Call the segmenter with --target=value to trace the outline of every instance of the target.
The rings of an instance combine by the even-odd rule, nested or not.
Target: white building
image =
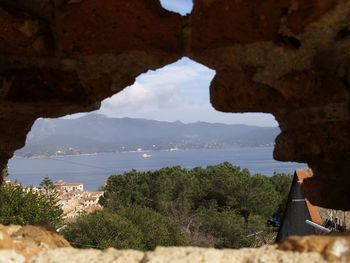
[[[73,191],[74,190],[78,190],[83,191],[84,189],[83,184],[81,183],[70,183],[64,182],[61,180],[54,182],[54,185],[57,190],[63,190],[67,192]]]
[[[84,206],[87,207],[95,205],[99,204],[98,203],[99,198],[95,197],[87,197],[85,198],[84,199]]]

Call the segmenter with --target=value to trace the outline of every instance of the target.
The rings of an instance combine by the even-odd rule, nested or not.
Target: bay
[[[178,165],[190,169],[199,166],[205,167],[209,165],[215,165],[227,161],[242,168],[248,168],[252,174],[258,173],[270,176],[275,172],[292,174],[297,169],[303,169],[307,167],[307,164],[288,162],[280,162],[273,160],[272,155],[273,151],[273,147],[248,147],[244,148],[217,149],[203,150],[193,150],[161,151],[147,152],[151,157],[146,159],[141,156],[145,153],[139,152],[111,153],[81,156],[70,156],[51,158],[12,158],[9,162],[9,179],[20,182],[24,185],[30,185],[37,186],[44,177],[48,176],[53,180],[61,180],[69,182],[79,182],[84,184],[84,188],[91,191],[96,190],[111,175],[125,172],[134,169],[141,171],[154,170],[165,167]]]

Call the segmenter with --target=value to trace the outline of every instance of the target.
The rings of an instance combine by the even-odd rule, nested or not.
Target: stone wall
[[[88,249],[77,249],[71,248],[67,241],[60,236],[48,230],[41,226],[26,226],[24,227],[12,225],[7,227],[0,225],[0,263],[59,263],[63,262],[78,263],[126,263],[161,263],[165,262],[172,263],[290,263],[288,262],[301,263],[350,262],[350,238],[342,237],[335,238],[323,236],[322,238],[313,236],[302,238],[295,237],[288,239],[278,247],[276,246],[267,246],[256,249],[242,249],[238,250],[188,247],[159,247],[152,251],[147,252],[131,250],[118,250],[111,248],[106,250]]]
[[[162,8],[158,0],[0,0],[0,163],[3,168],[14,151],[24,146],[26,135],[37,117],[57,117],[72,113],[95,110],[99,107],[102,100],[120,91],[133,83],[136,77],[147,70],[160,68],[186,56],[217,71],[210,88],[212,105],[218,110],[226,112],[259,112],[272,113],[278,121],[282,132],[277,138],[274,154],[275,159],[285,161],[307,162],[315,173],[314,177],[305,181],[303,188],[305,195],[313,204],[340,209],[350,209],[350,178],[348,174],[350,159],[349,93],[350,75],[350,2],[346,0],[220,0],[195,0],[192,13],[184,17]]]

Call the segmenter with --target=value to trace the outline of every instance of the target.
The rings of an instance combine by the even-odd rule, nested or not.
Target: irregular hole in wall
[[[279,163],[272,160],[272,151],[274,138],[281,131],[276,127],[250,127],[246,125],[271,126],[277,125],[272,115],[258,113],[234,114],[215,111],[209,103],[209,85],[215,74],[214,71],[185,57],[175,63],[154,71],[149,71],[139,76],[134,84],[103,102],[100,110],[89,114],[80,114],[57,119],[38,119],[28,136],[26,147],[16,152],[16,155],[32,157],[35,151],[46,158],[32,159],[18,158],[10,160],[10,179],[17,179],[25,185],[37,185],[47,175],[53,180],[84,182],[84,188],[91,191],[97,189],[110,174],[119,174],[134,168],[139,171],[159,169],[165,166],[174,166],[178,165],[188,168],[213,166],[226,161],[243,168],[248,167],[251,174],[273,175],[274,169],[278,172],[292,172],[297,168],[303,168],[303,165],[288,163]],[[254,239],[254,246],[260,241],[261,227],[266,225],[267,217],[250,215],[251,207],[243,207],[228,218],[229,223],[216,223],[223,216],[228,215],[227,211],[207,211],[206,217],[210,222],[219,226],[223,234],[233,231],[237,224],[249,225],[249,229],[244,230],[244,236],[249,242]],[[235,245],[216,245],[223,239],[203,232],[195,227],[195,221],[200,225],[203,219],[195,214],[188,216],[185,228],[192,245],[201,246],[233,247]],[[216,205],[225,206],[226,202],[230,202],[229,197],[211,189],[214,197],[207,196],[202,203],[214,209]],[[262,239],[269,238],[269,242],[273,242],[273,233],[268,232]],[[256,176],[257,183],[250,187],[260,188],[260,177]],[[226,187],[226,183],[220,185],[220,180],[214,183],[216,188]],[[244,125],[229,126],[217,123],[228,123],[233,124],[244,123]],[[143,154],[152,155],[151,158],[143,158]],[[225,127],[226,131],[219,131],[220,127]],[[158,121],[168,121],[161,125]],[[256,191],[252,190],[252,194],[256,196]],[[119,119],[111,119],[106,117],[114,117]],[[187,126],[183,123],[193,123]],[[179,134],[184,136],[176,138]],[[259,136],[264,139],[257,140]]]
[[[140,148],[144,150],[163,150],[173,148],[225,148],[235,146],[270,146],[268,157],[270,161],[274,163],[272,159],[272,148],[275,138],[280,131],[277,127],[277,123],[272,115],[260,113],[224,113],[216,111],[210,104],[209,91],[209,85],[216,72],[185,57],[180,60],[155,71],[149,71],[139,76],[133,85],[126,88],[117,94],[103,101],[100,109],[93,114],[81,113],[67,116],[58,120],[52,119],[38,119],[27,137],[26,146],[16,152],[17,156],[31,157],[36,156],[58,156],[84,154],[91,154],[97,152],[119,152],[136,151]],[[210,141],[191,143],[189,139],[194,134],[187,134],[187,144],[178,145],[174,143],[160,146],[155,143],[151,143],[146,147],[141,137],[154,136],[157,132],[144,131],[142,127],[135,130],[141,140],[132,144],[129,139],[130,135],[128,130],[123,130],[124,136],[114,129],[108,130],[100,126],[106,121],[103,116],[118,118],[126,126],[135,119],[144,119],[169,122],[176,122],[180,125],[187,123],[193,123],[206,126],[210,123],[243,124],[241,128],[245,125],[264,126],[261,131],[265,139],[259,140],[249,135],[250,131],[246,133],[241,131],[241,137],[244,133],[246,138],[241,138],[236,134],[226,134],[228,142],[224,142],[224,138],[214,138],[219,136],[210,133]],[[97,163],[90,171],[88,166],[82,170],[88,189],[93,189],[96,185],[100,185],[105,177],[112,173],[114,168],[110,167],[107,173]],[[17,179],[25,184],[38,184],[43,176],[43,171],[31,171],[37,178],[22,176],[30,169],[19,170]],[[81,166],[72,164],[73,173],[80,173]],[[74,127],[72,119],[79,119],[76,123],[81,122],[84,126]],[[294,164],[286,164],[285,168],[293,172]],[[53,179],[61,179],[59,173],[52,172]],[[253,168],[252,173],[270,173]],[[96,180],[94,174],[97,170],[102,175]],[[52,166],[57,170],[61,164],[54,161],[58,164]],[[235,164],[250,168],[248,164]],[[208,165],[213,163],[198,163],[198,165]],[[119,137],[123,138],[117,142],[114,141]],[[11,169],[13,175],[18,174]],[[254,159],[253,156],[246,159]],[[39,167],[37,164],[32,167]]]
[[[191,13],[193,6],[193,1],[191,0],[160,0],[161,4],[163,7],[163,8],[168,10],[171,11],[179,13],[182,15],[186,15],[190,13]]]

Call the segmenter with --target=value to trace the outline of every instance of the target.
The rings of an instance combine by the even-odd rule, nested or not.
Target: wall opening
[[[170,217],[177,228],[176,233],[182,233],[173,245],[212,246],[220,248],[236,248],[244,246],[258,246],[264,244],[265,240],[272,242],[276,232],[272,226],[266,227],[269,216],[274,218],[280,198],[274,188],[274,182],[268,178],[275,173],[291,173],[298,168],[306,168],[303,164],[275,162],[272,158],[274,140],[280,131],[272,115],[257,113],[236,114],[216,112],[209,103],[209,85],[216,72],[187,58],[183,58],[175,63],[139,76],[133,85],[104,101],[100,109],[92,113],[82,113],[58,119],[38,119],[28,136],[26,146],[15,153],[16,157],[9,161],[9,179],[19,181],[26,185],[38,185],[45,176],[50,177],[65,196],[72,187],[79,187],[93,193],[112,174],[123,174],[121,178],[117,176],[109,180],[126,180],[124,186],[118,190],[123,198],[115,202],[109,209],[126,217],[130,214],[129,205],[135,205],[140,216],[147,214],[149,218],[157,218],[166,225]],[[76,204],[90,209],[96,200],[96,196],[85,196],[82,204],[81,200]],[[68,221],[75,220],[80,216],[76,210],[67,207],[65,216]],[[82,245],[100,248],[100,244],[93,244],[83,240]],[[245,178],[240,186],[237,182],[237,178]],[[130,248],[152,249],[152,247],[134,247]],[[188,181],[184,174],[193,179]],[[127,199],[130,204],[122,203]],[[131,188],[133,194],[127,194]],[[70,202],[68,207],[75,206]],[[260,239],[262,232],[264,238]],[[148,185],[154,181],[154,185]]]
[[[254,158],[253,151],[234,155],[245,156],[243,163],[238,163],[232,158],[232,162],[244,168],[251,168],[252,172],[272,175],[273,171],[267,168],[273,163],[278,172],[285,172],[299,166],[292,163],[277,162],[272,159],[272,151],[275,138],[280,131],[274,118],[271,114],[256,113],[225,113],[217,111],[210,105],[209,86],[216,72],[184,56],[178,61],[155,71],[151,70],[139,76],[133,85],[103,101],[100,109],[92,113],[80,113],[63,117],[59,119],[38,119],[27,137],[26,146],[15,153],[16,157],[27,157],[31,158],[88,155],[103,153],[184,149],[213,149],[248,146],[265,146],[269,147],[267,158],[272,162],[263,164],[265,170],[259,171],[259,164],[250,165]],[[39,169],[50,169],[50,175],[55,179],[69,179],[60,177],[63,173],[68,177],[84,173],[85,182],[88,189],[96,189],[96,185],[102,185],[104,178],[102,174],[124,171],[126,167],[115,169],[112,161],[109,167],[101,167],[97,160],[81,164],[74,159],[64,165],[61,159],[53,158],[53,164],[41,168],[37,165],[32,166],[30,162],[40,162],[40,159],[30,159],[25,161],[23,169],[13,170],[16,166],[12,164],[14,159],[9,162],[11,175],[22,183],[37,185],[45,174]],[[161,139],[157,139],[157,130],[152,127],[148,129],[137,128],[136,119],[142,119],[148,126],[157,125],[157,121],[176,124],[182,127],[193,126],[213,129],[206,134],[198,134],[199,130],[189,129],[188,134],[180,134],[175,141],[170,138],[176,134],[167,135],[163,133]],[[198,160],[198,166],[204,166],[226,161],[224,157],[231,154],[226,152],[219,161]],[[120,123],[108,130],[98,126],[108,125],[108,118],[118,118]],[[220,124],[227,125],[226,131],[215,131]],[[167,166],[182,164],[173,159],[174,162],[166,162]],[[122,131],[118,131],[121,125],[131,126]],[[28,166],[32,167],[31,176],[23,176],[29,173]],[[130,167],[145,170],[141,162],[140,166]],[[185,167],[197,166],[186,163]],[[97,173],[101,175],[97,178],[93,175]],[[238,130],[230,133],[229,129]],[[221,132],[219,136],[214,132]],[[131,132],[134,137],[130,137]]]

